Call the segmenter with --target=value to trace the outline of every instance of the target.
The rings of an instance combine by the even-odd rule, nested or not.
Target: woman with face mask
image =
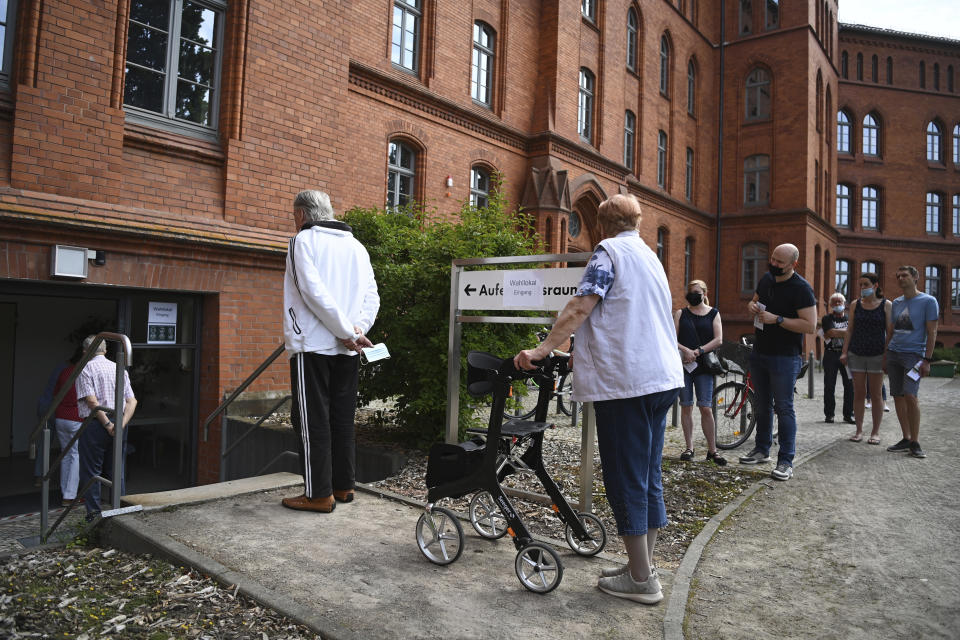
[[[886,325],[891,322],[891,302],[883,298],[878,275],[874,273],[862,273],[859,279],[860,298],[854,303],[847,328],[840,358],[840,362],[852,371],[854,386],[854,418],[857,432],[849,438],[852,442],[862,441],[865,404],[868,385],[873,398],[881,398],[883,379],[882,361],[886,340]],[[883,415],[883,403],[877,402],[872,404],[872,431],[867,443],[876,445],[880,444],[879,431]]]
[[[684,376],[685,385],[680,391],[681,421],[686,448],[679,458],[685,461],[692,460],[695,455],[693,445],[693,416],[694,390],[701,417],[701,427],[709,449],[705,458],[720,467],[728,462],[717,453],[715,442],[715,424],[712,412],[712,401],[714,377],[702,367],[696,367],[697,357],[719,347],[722,342],[722,325],[718,309],[709,306],[706,283],[701,280],[692,280],[687,287],[686,299],[688,306],[674,313],[679,348],[685,369]]]

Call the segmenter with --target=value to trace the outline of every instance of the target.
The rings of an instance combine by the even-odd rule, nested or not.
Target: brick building
[[[645,207],[641,234],[660,253],[679,304],[687,279],[706,279],[731,339],[750,330],[744,307],[774,245],[789,241],[801,247],[801,269],[824,302],[836,284],[836,264],[851,272],[875,261],[892,291],[895,261],[940,268],[941,343],[960,342],[960,312],[947,294],[960,286],[958,150],[960,42],[836,24],[837,0],[693,1],[689,0],[476,0],[470,4],[432,0],[266,0],[9,0],[1,28],[0,113],[0,407],[0,457],[23,454],[33,421],[33,401],[55,363],[69,354],[68,334],[103,321],[130,336],[135,348],[133,376],[144,433],[172,434],[182,446],[190,483],[216,480],[220,439],[215,426],[208,442],[199,437],[199,423],[281,340],[280,287],[293,193],[310,186],[330,191],[336,207],[397,205],[412,199],[451,213],[466,199],[484,200],[494,171],[502,174],[509,199],[536,214],[538,230],[552,251],[589,250],[599,238],[595,207],[614,192],[633,192]],[[84,279],[51,277],[51,255],[56,244],[102,251]],[[277,362],[251,389],[270,393],[287,387],[286,365]],[[147,333],[160,307],[176,304],[176,335]],[[879,153],[859,152],[865,115],[879,119]],[[940,127],[939,161],[924,161],[929,121]],[[940,196],[938,230],[926,229],[928,194]],[[837,224],[836,184],[846,186],[847,223]],[[876,201],[874,227],[852,213]],[[864,56],[863,81],[851,71],[857,54]],[[833,120],[842,109],[850,121],[846,131]],[[851,151],[836,153],[844,130]]]

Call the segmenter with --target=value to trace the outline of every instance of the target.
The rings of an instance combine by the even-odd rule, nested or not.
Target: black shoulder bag
[[[697,358],[698,367],[695,371],[699,373],[702,371],[712,375],[722,375],[727,373],[727,369],[714,351],[704,352],[703,353],[696,327],[692,319],[688,317],[691,326],[698,343],[698,348],[702,352]],[[690,315],[694,315],[689,310],[685,309]]]

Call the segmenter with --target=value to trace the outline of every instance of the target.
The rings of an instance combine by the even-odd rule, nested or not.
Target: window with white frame
[[[941,229],[942,201],[941,195],[936,192],[926,192],[926,205],[925,228],[927,233],[934,234],[939,234]]]
[[[769,203],[770,178],[769,173],[769,156],[764,154],[758,154],[747,157],[744,163],[744,203],[748,205],[759,205]]]
[[[952,135],[952,149],[953,163],[956,165],[960,165],[960,123],[954,127]]]
[[[217,125],[226,0],[155,0],[151,2],[131,2],[128,27],[124,89],[124,102],[127,116],[132,120],[185,133],[212,134]]]
[[[660,91],[662,95],[669,96],[669,89],[670,53],[669,42],[666,35],[662,35],[660,43]]]
[[[583,17],[593,22],[596,22],[596,8],[597,0],[581,0],[581,12]]]
[[[878,229],[878,207],[879,201],[877,188],[873,186],[866,186],[862,188],[861,197],[861,225],[864,230],[874,230]]]
[[[752,33],[753,13],[751,0],[740,0],[739,7],[739,33],[742,35],[746,35]]]
[[[411,202],[415,196],[415,186],[416,152],[404,142],[398,141],[390,141],[388,148],[388,165],[387,198],[386,207],[391,210],[404,206]]]
[[[779,0],[765,0],[765,29],[769,30],[778,29],[780,22],[780,4]]]
[[[471,96],[473,100],[487,107],[491,106],[492,102],[493,74],[495,54],[495,32],[487,23],[476,21],[473,28],[473,42],[471,88]]]
[[[635,148],[636,124],[636,115],[628,109],[625,113],[624,136],[624,153],[623,162],[626,167],[632,170],[634,168]]]
[[[838,153],[851,153],[851,140],[852,124],[849,116],[844,110],[840,110],[837,114],[837,149]]]
[[[9,87],[12,66],[14,35],[16,30],[17,0],[5,0],[0,3],[0,86]]]
[[[953,267],[951,270],[951,306],[954,308],[960,308],[960,267]]]
[[[637,71],[638,67],[637,57],[639,49],[638,45],[639,39],[639,20],[635,9],[631,7],[628,11],[627,18],[627,42],[626,53],[627,57],[626,64],[627,68],[632,71]]]
[[[880,272],[878,263],[873,261],[863,261],[861,265],[860,273],[871,273],[875,274],[879,276]]]
[[[661,130],[658,133],[657,158],[657,185],[661,188],[665,188],[667,176],[667,134]]]
[[[685,186],[685,196],[688,201],[692,201],[693,191],[694,167],[694,152],[692,148],[688,147],[686,150],[686,163]]]
[[[422,14],[421,0],[393,0],[392,34],[391,39],[391,62],[395,65],[408,71],[416,73],[418,68]]]
[[[927,126],[926,131],[926,157],[929,162],[941,162],[941,138],[942,132],[940,127],[935,121],[930,121]]]
[[[746,93],[745,100],[746,112],[745,116],[747,120],[765,119],[770,116],[771,95],[770,88],[770,77],[766,70],[757,67],[749,73],[746,82]]]
[[[848,300],[850,297],[850,279],[853,267],[852,262],[846,259],[837,259],[835,265],[835,291],[842,293]]]
[[[937,299],[938,303],[940,302],[941,282],[941,267],[933,265],[927,265],[924,270],[924,293],[925,293]]]
[[[580,69],[579,82],[578,123],[578,131],[581,138],[587,141],[592,141],[592,136],[593,130],[592,125],[594,101],[594,87],[595,83],[594,76],[586,67]]]
[[[489,205],[489,201],[491,186],[491,178],[489,170],[482,166],[478,165],[471,168],[470,177],[470,204],[477,208],[484,208]]]
[[[744,245],[742,251],[741,291],[745,293],[751,293],[755,291],[760,278],[767,270],[768,252],[766,244],[757,242]]]
[[[879,155],[879,125],[876,118],[873,114],[868,114],[863,118],[862,135],[862,153],[866,155],[875,156]]]
[[[845,184],[838,184],[836,190],[836,210],[835,225],[841,227],[850,227],[850,202],[851,198],[850,187]]]
[[[689,237],[685,239],[684,252],[684,283],[689,283],[692,279],[692,270],[694,250],[694,242],[693,238]]]
[[[666,268],[666,259],[668,230],[664,227],[660,227],[657,231],[657,237],[656,252],[659,260]]]
[[[952,232],[954,236],[960,238],[960,194],[954,194],[952,200]]]
[[[696,67],[694,61],[690,59],[688,66],[687,87],[688,91],[687,110],[689,115],[694,116],[695,114],[696,92]]]

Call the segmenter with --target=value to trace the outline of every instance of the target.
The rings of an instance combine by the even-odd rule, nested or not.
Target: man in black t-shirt
[[[838,373],[842,382],[843,390],[843,421],[849,424],[856,424],[853,415],[853,382],[848,373],[847,368],[839,361],[848,324],[848,317],[846,313],[846,300],[842,293],[836,292],[831,297],[829,303],[830,313],[824,316],[821,323],[825,342],[825,348],[822,361],[824,376],[824,406],[825,422],[830,423],[834,421],[835,405],[835,390]]]
[[[770,461],[769,452],[772,445],[773,409],[778,417],[778,463],[770,475],[775,479],[785,481],[792,477],[796,437],[796,416],[793,404],[794,387],[802,362],[803,334],[814,332],[816,327],[816,302],[813,290],[807,281],[795,272],[800,252],[793,244],[783,244],[774,249],[769,262],[769,273],[762,275],[748,308],[756,327],[753,351],[750,358],[750,371],[755,391],[757,419],[755,445],[752,451],[738,460],[743,464],[754,464]]]

